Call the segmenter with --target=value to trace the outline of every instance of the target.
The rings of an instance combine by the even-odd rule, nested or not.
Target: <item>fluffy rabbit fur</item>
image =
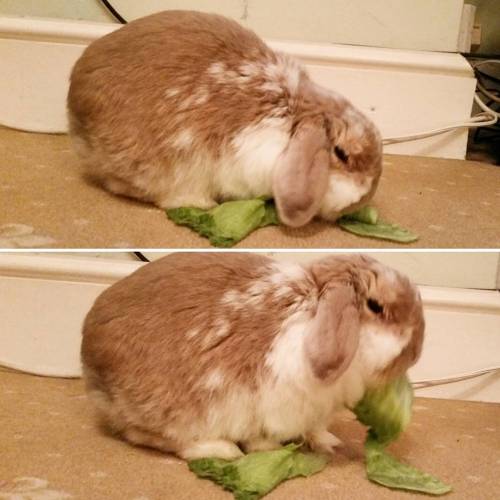
[[[152,202],[163,208],[186,206],[209,208],[221,201],[266,196],[275,198],[282,223],[300,227],[316,215],[331,220],[366,203],[374,194],[381,172],[381,138],[374,124],[341,95],[314,84],[300,65],[288,55],[274,52],[252,32],[221,16],[187,11],[167,11],[139,19],[96,41],[88,47],[73,69],[68,99],[70,127],[75,146],[89,172],[110,191]]]
[[[207,456],[234,458],[247,451],[271,449],[288,440],[305,439],[314,450],[330,452],[339,441],[328,430],[336,409],[354,406],[366,389],[401,375],[419,359],[424,335],[424,320],[419,292],[405,277],[372,259],[360,255],[332,256],[304,265],[278,262],[257,254],[216,253],[192,254],[175,253],[149,264],[107,289],[97,300],[86,318],[83,329],[82,359],[87,387],[98,413],[111,428],[132,443],[154,447],[190,459]]]

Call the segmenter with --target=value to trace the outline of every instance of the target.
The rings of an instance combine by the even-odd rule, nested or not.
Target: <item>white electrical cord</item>
[[[478,78],[477,87],[480,92],[487,97],[495,102],[500,103],[500,97],[496,96],[487,90],[481,83]],[[481,61],[473,65],[473,70],[485,64],[500,64],[500,60],[484,60],[486,61]],[[500,116],[500,114],[495,112],[489,108],[486,104],[481,101],[476,101],[483,111],[489,111],[493,112],[498,119]]]
[[[470,379],[478,377],[483,375],[500,371],[500,365],[495,366],[475,371],[457,375],[452,377],[446,377],[434,379],[421,380],[412,382],[412,386],[416,389],[419,389],[452,383]]]
[[[496,96],[483,87],[479,81],[478,80],[477,87],[481,92],[483,94],[487,97],[494,101],[498,103],[500,103],[500,98],[497,96]]]
[[[474,97],[474,101],[484,111],[472,117],[467,121],[428,131],[408,135],[389,137],[384,138],[382,142],[385,145],[402,142],[407,142],[429,137],[460,128],[475,128],[494,125],[500,117],[500,113],[498,113],[486,105],[479,97],[477,92]],[[500,102],[499,98],[490,93],[478,82],[477,87],[480,92],[496,102]],[[487,63],[500,63],[500,61],[494,60],[485,60],[473,65],[474,68]]]
[[[473,69],[477,68],[485,64],[500,64],[500,59],[486,59],[477,62],[472,65]]]

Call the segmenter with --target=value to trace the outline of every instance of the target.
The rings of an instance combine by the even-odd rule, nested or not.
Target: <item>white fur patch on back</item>
[[[226,70],[226,65],[222,62],[216,62],[214,63],[213,63],[208,67],[207,72],[211,75],[216,78],[220,77],[224,74]]]
[[[244,305],[244,301],[241,293],[236,290],[229,290],[225,292],[220,301],[222,305],[227,305],[237,309],[241,309]]]
[[[259,297],[267,291],[269,290],[270,286],[269,280],[265,278],[258,280],[253,280],[247,289],[245,294],[248,299],[254,299]]]
[[[285,61],[281,60],[281,64],[284,66],[285,76],[288,88],[292,94],[297,91],[300,79],[301,68],[298,62],[293,58],[289,57],[285,55]]]
[[[259,74],[261,70],[258,64],[252,63],[244,63],[237,68],[237,70],[229,69],[225,69],[225,66],[223,72],[216,68],[213,70],[212,75],[219,84],[232,84],[244,89],[248,89],[248,83]]]
[[[187,149],[191,147],[193,143],[194,139],[193,134],[190,129],[186,129],[179,132],[172,140],[172,146],[178,149]]]
[[[276,262],[272,264],[272,270],[274,271],[271,275],[270,279],[272,283],[277,284],[281,284],[285,282],[292,281],[297,281],[305,279],[307,275],[306,272],[302,266],[296,263],[290,262]]]
[[[241,64],[239,68],[240,73],[244,76],[250,77],[254,77],[258,75],[261,71],[261,70],[260,66],[253,62],[246,62],[242,64]]]
[[[220,369],[215,369],[206,375],[203,382],[203,387],[209,390],[219,389],[224,383],[224,379],[225,381],[224,375]]]
[[[198,89],[198,90],[193,96],[193,102],[195,105],[199,105],[203,104],[208,101],[209,97],[209,96],[208,92],[204,89]]]
[[[305,283],[307,275],[303,267],[298,264],[290,262],[277,262],[272,265],[272,273],[270,276],[270,281],[274,286],[274,297],[279,298],[287,295],[296,297],[294,308],[302,303],[303,299],[297,292],[294,292],[294,287],[291,285],[300,285],[301,282]],[[291,303],[289,307],[293,307]]]
[[[168,98],[173,97],[179,94],[180,90],[175,88],[173,88],[165,91],[164,95]]]
[[[225,319],[218,319],[215,323],[213,328],[212,330],[212,334],[219,338],[224,337],[225,337],[229,334],[230,330],[230,323]]]
[[[235,290],[231,290],[225,293],[221,299],[221,303],[231,307],[236,310],[240,310],[246,307],[257,307],[265,305],[263,299],[263,293],[269,286],[269,282],[262,280],[253,280],[245,290],[241,292]]]
[[[265,298],[269,292],[273,293],[274,297],[278,298],[281,296],[293,293],[290,284],[295,284],[301,280],[305,280],[307,275],[305,271],[300,265],[289,262],[274,262],[267,268],[266,273],[263,277],[250,281],[246,288],[242,291],[232,290],[225,292],[221,299],[221,304],[229,306],[237,310],[247,307],[266,307]],[[300,303],[301,297],[297,295],[297,303]]]
[[[262,307],[266,307],[266,299],[271,292],[275,298],[294,293],[291,286],[297,284],[300,280],[305,281],[307,276],[306,272],[300,265],[290,262],[274,262],[269,266],[267,266],[263,276],[257,279],[252,279],[242,291],[234,290],[229,290],[225,292],[221,299],[221,304],[229,306],[236,310],[248,307],[258,308]],[[303,299],[300,294],[296,294],[296,304],[299,305],[303,303]],[[288,306],[293,310],[292,303]]]
[[[267,92],[281,93],[283,89],[282,88],[278,83],[270,82],[266,82],[260,86],[261,89]]]
[[[195,105],[195,99],[194,95],[189,95],[187,96],[177,100],[178,108],[178,109],[182,111],[191,108]]]
[[[207,334],[203,340],[203,349],[205,350],[210,349],[217,345],[227,337],[231,334],[231,325],[229,321],[223,318],[218,318],[215,322],[211,330]]]
[[[192,339],[196,337],[200,334],[200,329],[191,329],[186,332],[186,336],[188,339]]]
[[[277,54],[277,62],[270,62],[265,66],[264,71],[265,75],[270,79],[272,83],[281,84],[280,87],[284,84],[291,94],[296,93],[300,79],[301,68],[296,60],[284,54]]]

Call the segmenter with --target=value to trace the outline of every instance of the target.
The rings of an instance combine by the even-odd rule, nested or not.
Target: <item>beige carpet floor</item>
[[[97,428],[80,380],[51,379],[0,370],[0,499],[19,500],[57,500],[67,498],[82,500],[163,500],[231,499],[231,495],[212,483],[194,476],[182,460],[150,450],[135,447],[104,434]],[[445,498],[471,500],[492,500],[500,498],[500,405],[480,403],[417,398],[414,407],[413,420],[408,429],[391,449],[396,456],[438,476],[452,485],[454,490]],[[346,444],[324,471],[307,479],[295,479],[284,483],[268,496],[269,500],[356,500],[425,498],[425,496],[387,489],[369,482],[365,477],[362,449],[365,429],[348,413],[340,417],[334,431]]]
[[[177,226],[167,219],[163,211],[150,205],[111,195],[85,180],[77,158],[71,148],[69,137],[62,135],[33,134],[0,128],[0,247],[97,248],[185,248],[209,247],[208,241],[185,228]],[[420,240],[410,246],[360,237],[344,232],[334,225],[318,221],[301,228],[271,227],[260,229],[239,244],[239,248],[408,248],[500,248],[500,168],[476,162],[386,155],[380,187],[373,201],[384,220],[397,223],[420,235]]]

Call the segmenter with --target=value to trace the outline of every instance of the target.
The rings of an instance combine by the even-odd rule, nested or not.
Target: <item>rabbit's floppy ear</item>
[[[273,179],[273,192],[280,220],[288,226],[299,227],[310,221],[317,212],[320,206],[328,185],[328,175],[330,163],[330,155],[326,148],[327,142],[326,132],[323,126],[312,122],[304,122],[297,126],[287,148],[280,157]]]
[[[347,284],[325,289],[320,298],[318,306],[313,322],[312,330],[309,332],[305,347],[314,375],[320,379],[332,381],[338,378],[349,366],[356,352],[359,342],[360,321],[355,292],[353,286]]]

